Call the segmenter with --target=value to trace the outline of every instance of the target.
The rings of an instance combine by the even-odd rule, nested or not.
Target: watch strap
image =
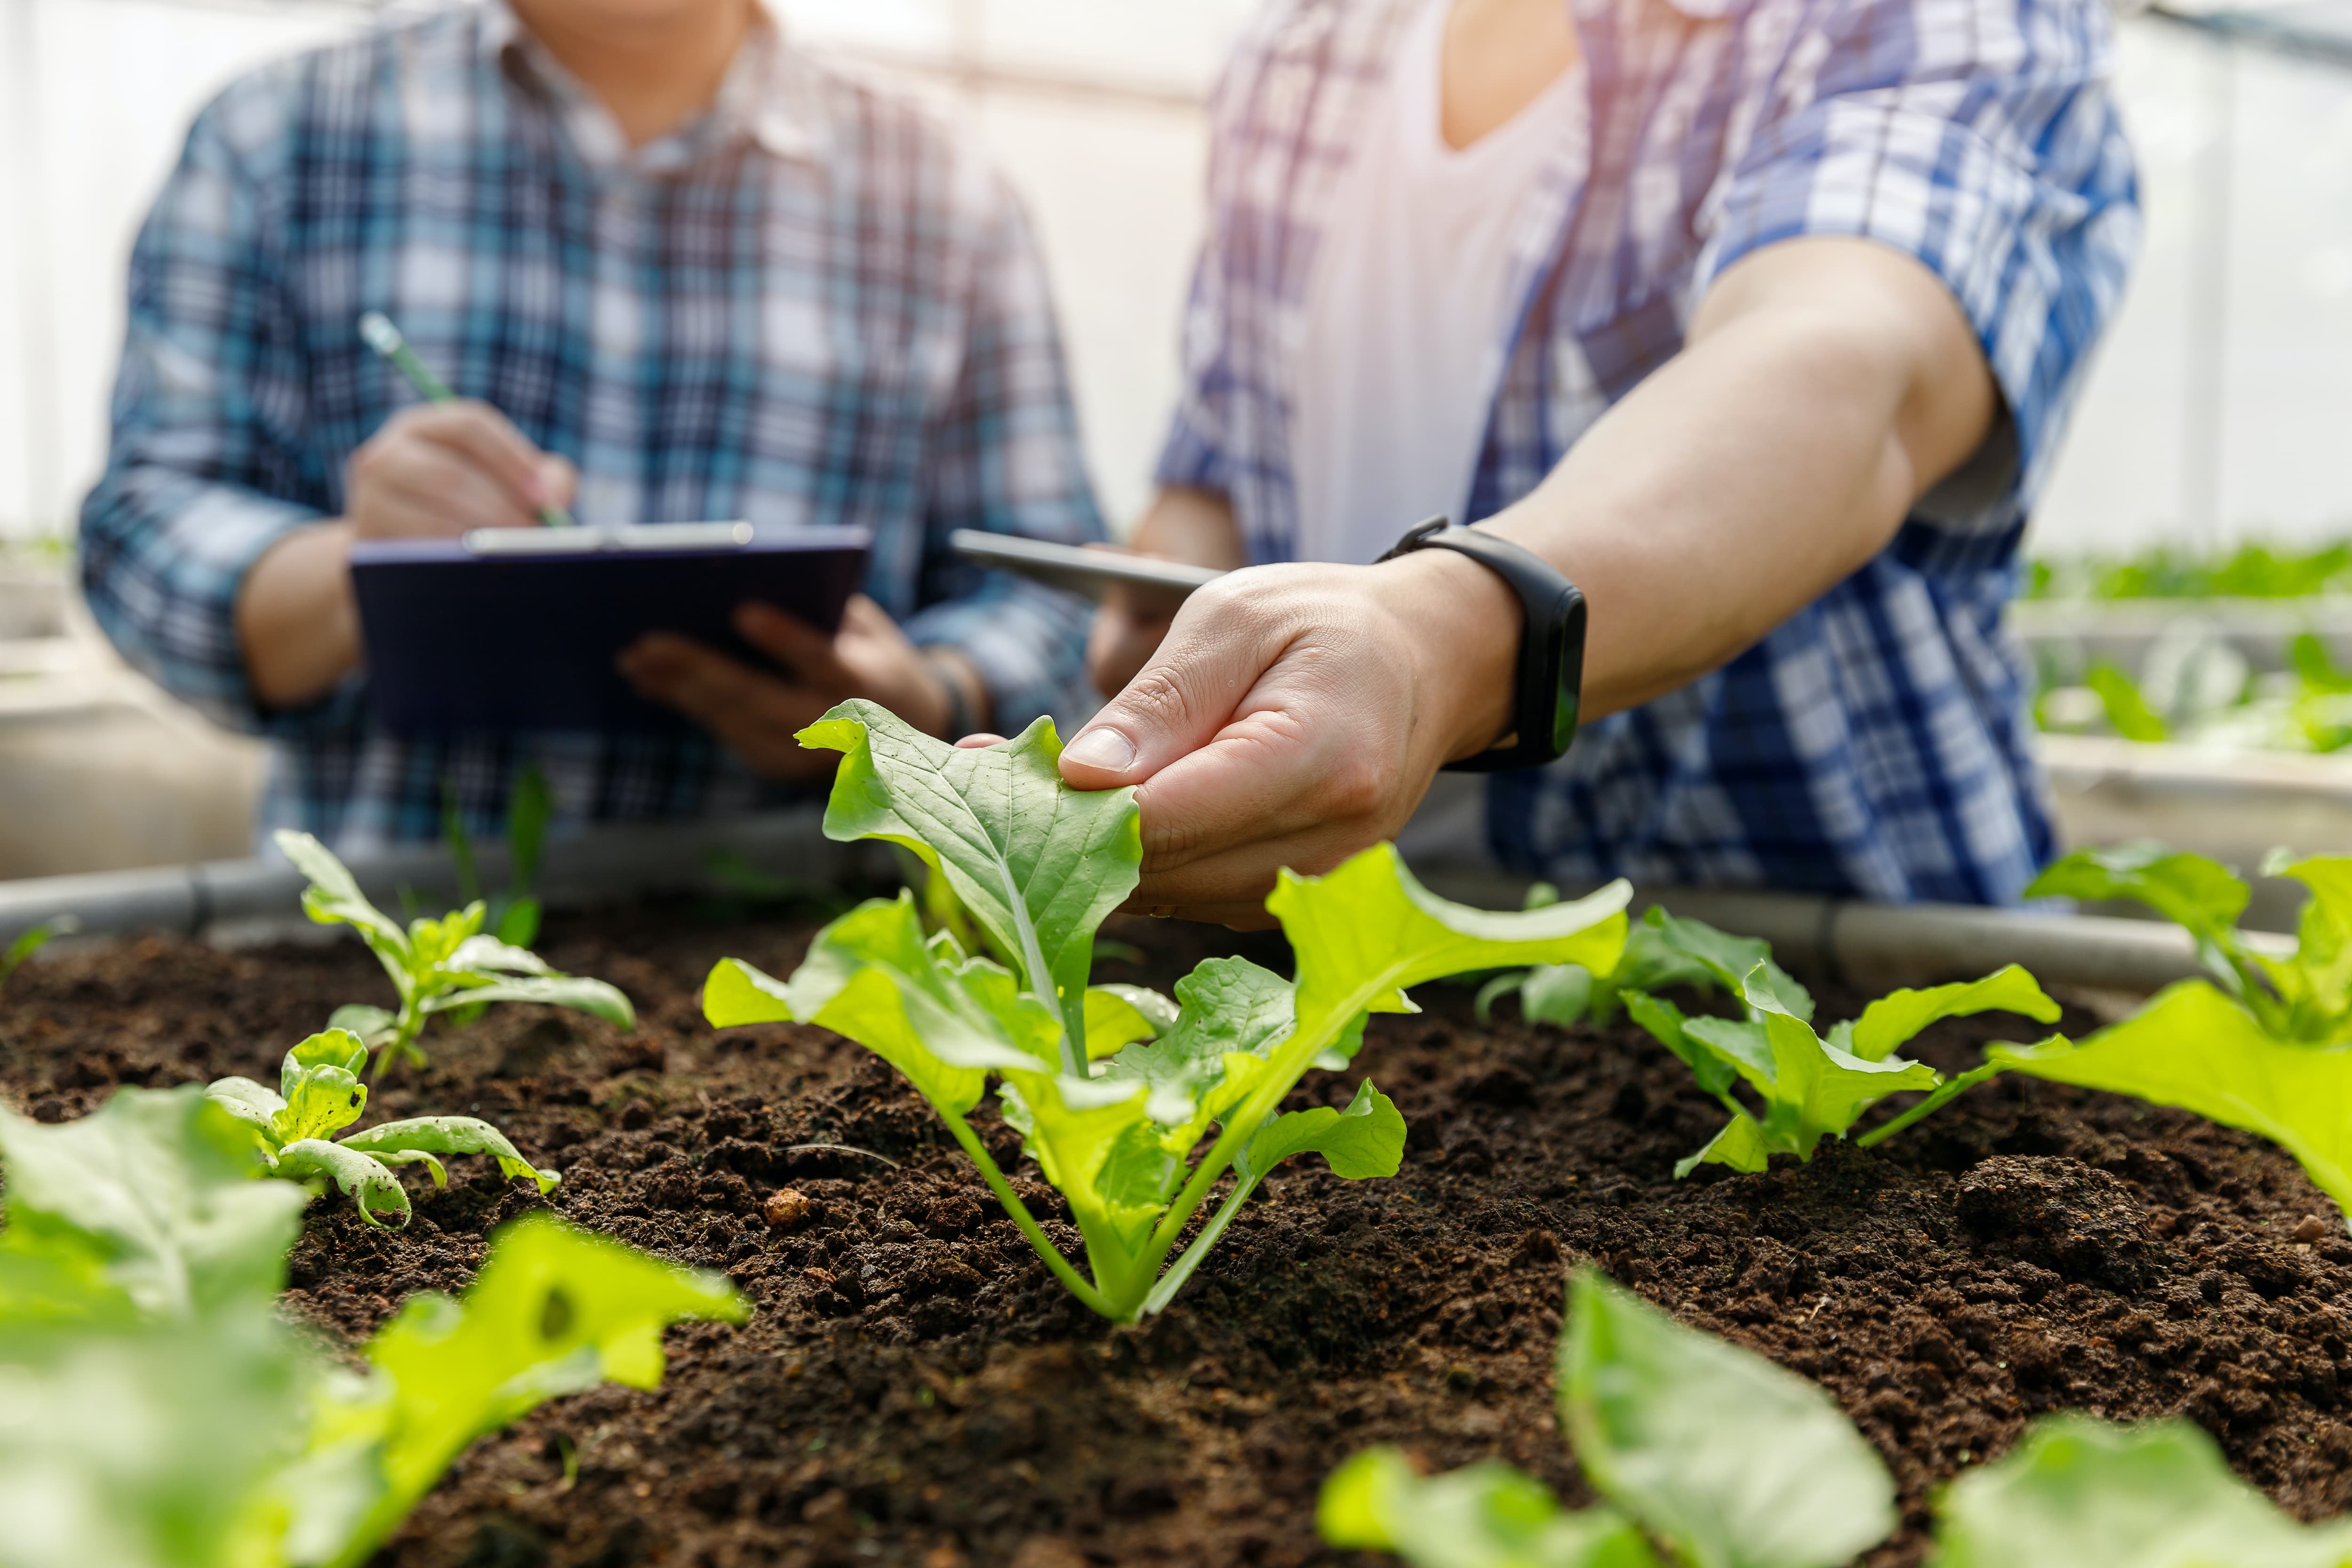
[[[1587,609],[1580,589],[1546,561],[1517,544],[1471,527],[1455,528],[1442,515],[1412,528],[1380,560],[1383,562],[1423,549],[1444,549],[1471,558],[1500,576],[1519,598],[1523,611],[1522,635],[1516,670],[1512,732],[1503,742],[1486,751],[1444,764],[1447,771],[1486,773],[1542,766],[1568,751],[1577,726]]]

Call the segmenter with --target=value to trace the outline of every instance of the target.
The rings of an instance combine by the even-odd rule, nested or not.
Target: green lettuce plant
[[[356,1035],[377,1058],[372,1079],[397,1061],[425,1062],[417,1037],[434,1015],[499,1002],[528,1002],[574,1009],[633,1029],[635,1013],[625,994],[603,981],[561,973],[528,950],[483,932],[488,906],[477,900],[438,920],[418,918],[403,926],[368,901],[344,864],[309,834],[280,830],[275,841],[292,864],[310,881],[301,899],[305,912],[317,923],[352,925],[379,960],[393,981],[399,1002],[395,1010],[354,1004],[336,1009],[328,1025]]]
[[[1122,1321],[1163,1309],[1275,1163],[1313,1151],[1350,1179],[1395,1173],[1405,1132],[1395,1106],[1367,1079],[1345,1108],[1276,1112],[1310,1066],[1347,1067],[1370,1013],[1412,1011],[1405,988],[1447,974],[1541,961],[1612,970],[1624,929],[1622,883],[1581,901],[1524,913],[1482,912],[1428,894],[1384,844],[1316,879],[1285,873],[1269,901],[1297,955],[1295,982],[1236,958],[1204,962],[1168,998],[1138,987],[1089,986],[1095,931],[1138,885],[1141,847],[1132,791],[1076,792],[1061,784],[1055,729],[1042,720],[1011,742],[959,750],[917,732],[875,704],[852,700],[801,733],[803,744],[843,752],[824,826],[834,839],[881,838],[906,847],[940,873],[976,930],[1010,964],[971,952],[947,928],[927,934],[913,893],[868,901],[820,931],[799,970],[782,982],[734,959],[716,966],[704,988],[705,1015],[718,1026],[790,1019],[830,1027],[887,1059],[933,1107],[1054,1275],[1091,1310]],[[1046,1236],[969,1121],[993,1077],[1005,1119],[1067,1205],[1085,1249],[1085,1273]],[[1178,1245],[1228,1170],[1236,1179],[1222,1205],[1171,1264]]]
[[[1810,1160],[1823,1137],[1844,1137],[1868,1108],[1893,1094],[1925,1090],[1927,1097],[1898,1119],[1856,1140],[1867,1147],[1939,1107],[1966,1084],[1949,1084],[1934,1069],[1894,1052],[1937,1020],[1992,1011],[2010,1011],[2053,1023],[2061,1011],[2026,970],[2013,964],[1977,981],[1894,992],[1869,1004],[1858,1019],[1836,1024],[1823,1037],[1812,1028],[1811,995],[1769,960],[1768,945],[1652,909],[1645,919],[1645,968],[1619,982],[1619,994],[1630,1016],[1689,1067],[1701,1087],[1723,1103],[1731,1119],[1708,1144],[1676,1164],[1678,1177],[1706,1163],[1760,1172],[1773,1152]],[[1739,1001],[1743,1016],[1736,1019],[1694,1015],[1625,981],[1646,984],[1698,982],[1719,988]],[[1756,1108],[1738,1098],[1743,1085]]]
[[[745,1305],[722,1279],[677,1269],[537,1214],[503,1227],[463,1301],[416,1296],[367,1344],[359,1373],[331,1364],[277,1317],[276,1301],[305,1198],[294,1186],[257,1179],[248,1129],[192,1087],[161,1093],[125,1089],[93,1116],[51,1128],[0,1111],[0,1164],[5,1171],[6,1228],[0,1232],[0,1568],[357,1568],[468,1443],[544,1401],[606,1380],[651,1387],[661,1373],[660,1330],[679,1318],[742,1319]]]
[[[2310,889],[2294,954],[2278,958],[2258,949],[2234,924],[2249,899],[2246,884],[2212,860],[2149,845],[2077,852],[2053,864],[2027,889],[2030,896],[2135,900],[2179,922],[2190,933],[2211,980],[2188,979],[2161,991],[2143,1010],[2076,1043],[2057,1037],[2034,1047],[1990,1046],[1983,1066],[1953,1079],[1941,1099],[2007,1070],[2179,1108],[2268,1138],[2288,1151],[2339,1207],[2352,1215],[2352,858],[2271,858],[2266,872],[2302,880]],[[1896,1131],[1912,1118],[1907,1114],[1878,1132]]]
[[[1677,1177],[1710,1163],[1749,1173],[1764,1170],[1773,1152],[1810,1160],[1823,1137],[1844,1137],[1869,1107],[1896,1093],[1926,1091],[1924,1099],[1854,1142],[1869,1147],[1903,1130],[2000,1068],[1989,1066],[1948,1079],[1925,1065],[1894,1055],[1898,1047],[1939,1019],[1991,1011],[2015,1011],[2048,1024],[2060,1016],[2059,1007],[2023,968],[2013,964],[1977,981],[1890,993],[1822,1037],[1811,1026],[1815,1005],[1808,991],[1772,961],[1767,942],[1730,934],[1654,905],[1632,929],[1615,970],[1596,973],[1577,965],[1538,966],[1494,977],[1480,993],[1481,1016],[1495,998],[1517,990],[1528,1019],[1558,1024],[1606,1023],[1620,1008],[1689,1068],[1699,1086],[1722,1104],[1731,1119],[1706,1146],[1676,1163]],[[1656,992],[1670,985],[1725,994],[1741,1005],[1739,1019],[1689,1015]]]
[[[278,1090],[236,1075],[215,1080],[205,1089],[205,1096],[250,1130],[268,1173],[291,1181],[331,1180],[350,1197],[365,1223],[404,1227],[412,1213],[406,1192],[392,1167],[410,1163],[425,1165],[436,1188],[447,1185],[440,1155],[479,1153],[493,1157],[504,1175],[532,1179],[543,1195],[558,1184],[557,1173],[533,1167],[495,1126],[471,1116],[434,1116],[385,1122],[335,1141],[331,1136],[363,1115],[369,1090],[358,1079],[368,1051],[358,1037],[343,1029],[331,1029],[307,1038],[289,1050],[283,1061]]]
[[[1332,1546],[1393,1552],[1418,1568],[1832,1568],[1885,1540],[1896,1524],[1893,1483],[1881,1459],[1822,1390],[1750,1352],[1677,1323],[1588,1269],[1572,1277],[1558,1370],[1559,1408],[1567,1440],[1601,1505],[1571,1511],[1524,1472],[1492,1461],[1427,1478],[1397,1448],[1370,1448],[1351,1458],[1326,1480],[1318,1525]],[[2339,1568],[2352,1561],[2352,1521],[2305,1528],[2231,1474],[2209,1436],[2184,1420],[2126,1428],[2073,1415],[2040,1422],[2008,1458],[1962,1474],[1938,1500],[1937,1568]]]

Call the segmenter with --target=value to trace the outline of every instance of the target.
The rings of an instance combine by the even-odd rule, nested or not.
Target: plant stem
[[[376,1083],[393,1062],[414,1051],[414,1040],[429,1016],[415,997],[404,998],[396,1020],[396,1031],[394,1038],[380,1050],[369,1078],[371,1088]]]
[[[1162,1310],[1216,1243],[1261,1179],[1253,1174],[1238,1178],[1232,1191],[1207,1225],[1162,1277],[1152,1287],[1142,1303],[1141,1313],[1148,1315]]]
[[[1298,1029],[1272,1054],[1270,1068],[1261,1084],[1225,1121],[1214,1143],[1152,1233],[1138,1258],[1137,1278],[1154,1278],[1184,1226],[1205,1200],[1210,1190],[1318,1054],[1332,1043],[1348,1022],[1393,984],[1393,970],[1360,984],[1343,1007],[1329,1007],[1313,1029]]]
[[[1042,1230],[978,1137],[961,1116],[945,1115],[950,1131],[980,1170],[985,1181],[1010,1216],[1057,1279],[1091,1310],[1115,1321],[1127,1321],[1096,1287],[1082,1278]]]
[[[1948,1080],[1895,1119],[1855,1140],[1858,1147],[1872,1147],[1925,1118],[1969,1089],[1988,1080],[2005,1069],[2000,1064],[1988,1064],[1960,1074]]]

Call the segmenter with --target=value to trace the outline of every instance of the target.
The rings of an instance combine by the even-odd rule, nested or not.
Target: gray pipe
[[[713,856],[728,854],[782,881],[823,887],[878,869],[874,847],[838,845],[823,837],[817,808],[808,807],[746,817],[688,823],[605,827],[551,840],[538,893],[549,908],[578,907],[670,894],[722,892],[729,885],[712,865]],[[0,882],[0,945],[54,916],[74,915],[85,935],[160,931],[193,937],[253,941],[307,925],[298,905],[305,879],[275,857]],[[393,910],[406,890],[437,910],[451,907],[460,896],[456,865],[445,847],[436,844],[401,847],[352,861],[352,869],[368,897]],[[493,892],[508,885],[510,865],[504,845],[486,842],[474,849],[483,885]]]
[[[1877,987],[1974,978],[2011,962],[2023,963],[2046,984],[2146,994],[2200,972],[2187,933],[2157,921],[1929,904],[1886,906],[1816,895],[1662,888],[1643,890],[1638,909],[1653,901],[1730,931],[1766,939],[1784,963]],[[574,907],[724,888],[709,863],[714,852],[730,851],[769,875],[821,885],[887,871],[866,847],[839,846],[823,837],[814,807],[730,820],[599,829],[551,844],[541,895],[549,907]],[[300,877],[280,861],[255,859],[0,883],[0,943],[57,914],[79,916],[85,935],[153,930],[219,940],[252,940],[300,928]],[[402,848],[355,862],[352,869],[370,897],[393,906],[404,888],[442,909],[457,899],[456,869],[444,847],[435,845]],[[1434,869],[1426,880],[1446,895],[1491,907],[1517,907],[1527,884],[1489,871]],[[508,872],[503,846],[482,845],[477,854],[489,888],[504,886]],[[2285,953],[2289,942],[2250,934],[2263,951]]]

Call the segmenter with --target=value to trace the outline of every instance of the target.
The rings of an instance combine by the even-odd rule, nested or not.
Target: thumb
[[[1239,704],[1279,656],[1287,637],[1259,605],[1232,603],[1233,594],[1204,589],[1189,600],[1151,659],[1071,741],[1059,759],[1061,775],[1075,789],[1097,790],[1138,784],[1208,743],[1232,721]]]

